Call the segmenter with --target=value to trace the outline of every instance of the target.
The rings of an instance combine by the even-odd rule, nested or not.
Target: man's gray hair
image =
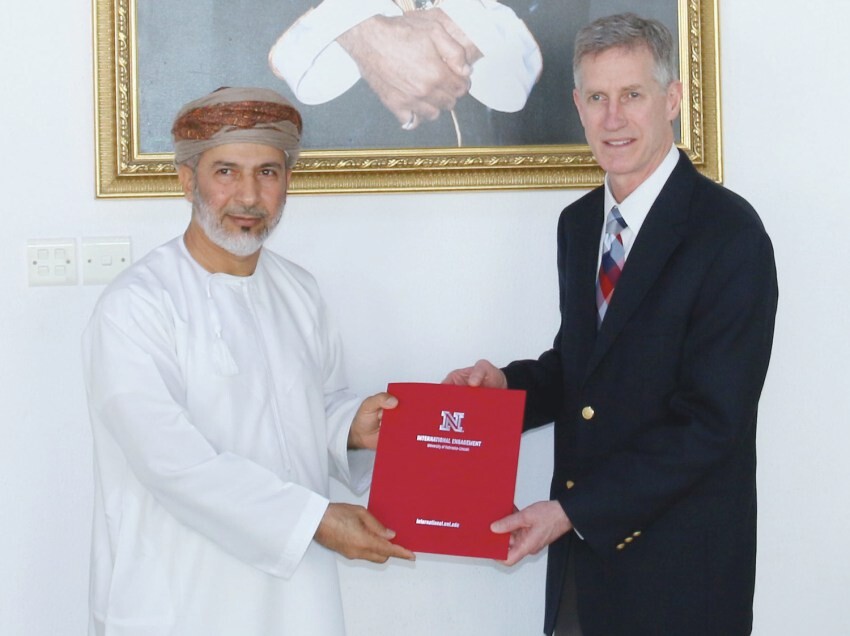
[[[630,50],[644,46],[651,52],[654,62],[653,75],[662,88],[667,88],[679,75],[675,60],[674,38],[668,28],[658,21],[642,18],[633,13],[622,13],[598,19],[582,28],[576,36],[573,63],[573,71],[575,87],[581,86],[580,65],[585,58],[594,56],[613,48],[623,48]]]

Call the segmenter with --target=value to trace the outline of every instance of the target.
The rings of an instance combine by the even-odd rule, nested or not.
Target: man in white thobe
[[[95,450],[95,494],[89,634],[101,636],[270,636],[274,635],[337,636],[345,633],[334,552],[381,563],[391,556],[413,559],[412,553],[390,542],[394,535],[362,507],[327,501],[331,474],[359,490],[369,485],[371,456],[349,457],[349,449],[376,447],[382,409],[395,407],[396,399],[384,392],[362,401],[347,391],[336,334],[330,329],[316,283],[306,271],[261,246],[281,217],[291,171],[298,154],[302,118],[286,100],[271,90],[227,88],[190,103],[181,110],[172,129],[179,178],[193,211],[186,234],[152,251],[107,287],[84,334],[84,362]]]

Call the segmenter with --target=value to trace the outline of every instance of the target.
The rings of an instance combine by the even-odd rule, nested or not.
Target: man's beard
[[[266,219],[266,225],[258,232],[254,233],[249,230],[233,232],[227,230],[221,220],[211,208],[200,193],[196,184],[193,190],[193,215],[208,238],[215,244],[233,255],[242,257],[252,255],[260,249],[267,238],[277,225],[282,217],[283,202],[274,218],[270,218],[269,213],[260,206],[234,206],[224,209],[224,212],[238,216]]]

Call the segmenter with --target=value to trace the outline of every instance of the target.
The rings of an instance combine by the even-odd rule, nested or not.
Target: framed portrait
[[[722,181],[717,0],[579,0],[544,2],[528,0],[387,0],[386,25],[396,16],[428,21],[437,15],[466,50],[476,52],[467,67],[470,89],[434,119],[391,111],[378,69],[386,68],[406,78],[429,69],[430,59],[411,35],[389,45],[382,64],[363,61],[340,33],[353,34],[350,0],[251,0],[172,2],[165,0],[93,0],[96,113],[96,193],[98,197],[157,197],[181,195],[171,150],[170,125],[181,105],[223,86],[259,86],[276,89],[299,107],[305,123],[301,154],[289,190],[295,194],[562,188],[598,186],[603,175],[586,144],[572,98],[572,47],[577,30],[602,15],[631,10],[665,23],[675,35],[684,94],[676,141],[704,175]]]

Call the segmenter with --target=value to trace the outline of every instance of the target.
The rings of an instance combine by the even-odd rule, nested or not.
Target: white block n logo
[[[466,413],[460,412],[443,411],[441,411],[442,421],[439,431],[453,431],[459,433],[465,432],[461,423]]]

